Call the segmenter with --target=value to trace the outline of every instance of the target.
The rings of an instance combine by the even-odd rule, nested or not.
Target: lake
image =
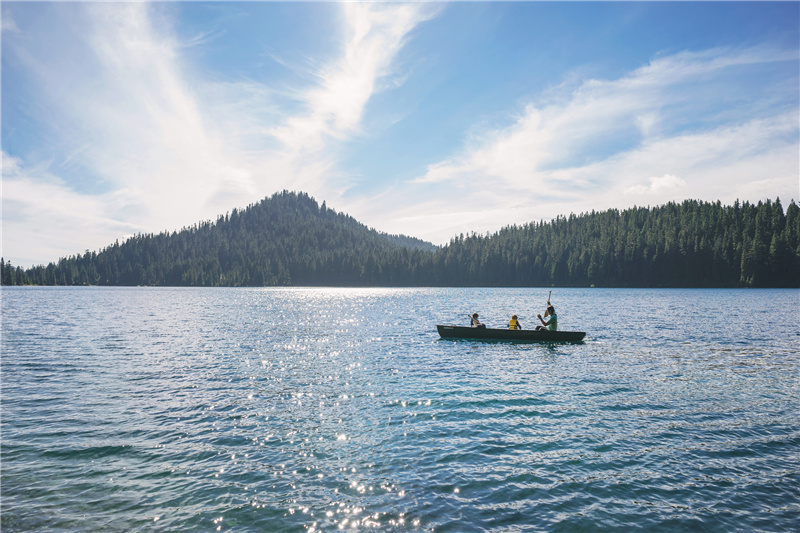
[[[552,289],[561,329],[588,332],[582,344],[514,344],[440,340],[436,323],[469,324],[467,315],[477,311],[489,327],[503,327],[514,312],[525,328],[533,327],[551,289],[86,288],[2,287],[2,498],[0,524],[3,532],[26,531],[429,531],[433,532],[590,531],[797,531],[800,512],[800,290],[670,290]]]

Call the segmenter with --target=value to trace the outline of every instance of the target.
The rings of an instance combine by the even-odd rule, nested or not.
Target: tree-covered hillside
[[[244,209],[173,233],[139,235],[95,253],[90,252],[26,270],[2,262],[2,284],[252,286],[293,285],[330,286],[583,286],[626,287],[800,287],[800,208],[792,201],[785,212],[779,200],[729,205],[689,200],[657,207],[595,212],[505,228],[494,234],[459,236],[440,249],[411,237],[390,236],[368,228],[351,217],[319,205],[306,194],[282,192]]]
[[[368,228],[351,217],[319,205],[309,195],[283,191],[241,210],[234,209],[230,214],[171,233],[136,235],[121,244],[117,242],[98,253],[90,252],[62,259],[58,263],[34,267],[21,274],[18,268],[4,282],[58,285],[271,286],[276,285],[343,285],[408,284],[409,261],[419,255],[430,254],[435,247],[418,239],[387,235]]]
[[[636,208],[557,217],[554,221],[508,227],[491,236],[460,237],[438,252],[436,265],[443,280],[454,279],[460,285],[653,287],[800,287],[800,208],[792,201],[785,213],[780,202],[736,203],[732,206],[688,200],[680,204],[672,203],[653,208]]]

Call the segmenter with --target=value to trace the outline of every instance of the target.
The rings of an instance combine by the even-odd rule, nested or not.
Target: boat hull
[[[498,329],[486,328],[478,328],[450,325],[437,325],[437,329],[441,337],[445,339],[461,339],[495,341],[532,342],[581,342],[585,336],[585,332],[573,331],[527,330]]]

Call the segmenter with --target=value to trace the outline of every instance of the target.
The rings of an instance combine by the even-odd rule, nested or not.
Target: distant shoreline
[[[89,252],[26,269],[0,260],[2,285],[178,286],[195,287],[227,286],[414,287],[514,287],[699,288],[800,288],[800,207],[792,200],[785,211],[779,200],[729,205],[692,200],[655,207],[605,211],[557,217],[553,220],[506,227],[491,235],[459,235],[440,248],[413,238],[378,232],[302,193],[283,191],[248,207],[173,233],[137,235],[97,252]]]

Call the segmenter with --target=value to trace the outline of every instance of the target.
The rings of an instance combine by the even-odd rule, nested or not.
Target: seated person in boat
[[[521,330],[522,328],[520,323],[516,314],[513,314],[511,318],[508,325],[509,329],[516,330]]]
[[[545,318],[549,316],[550,317],[548,321],[545,321],[541,315],[537,315],[542,324],[541,326],[537,326],[536,330],[548,329],[552,331],[557,331],[557,315],[553,306],[548,304],[545,314]]]
[[[473,313],[472,317],[471,318],[471,327],[481,328],[485,328],[486,326],[479,321],[478,317],[478,313]]]

